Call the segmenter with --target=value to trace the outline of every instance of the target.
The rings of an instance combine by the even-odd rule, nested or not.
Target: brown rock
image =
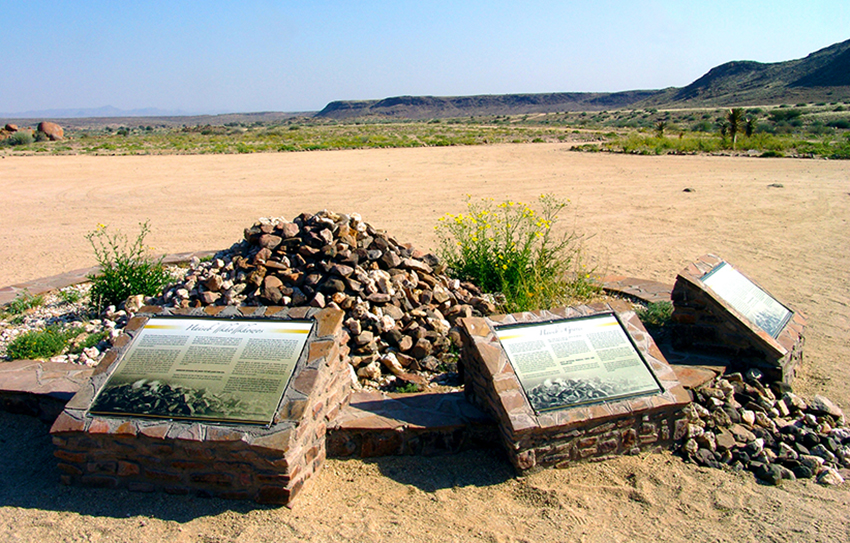
[[[4,127],[6,131],[13,133],[18,131],[19,129],[17,125],[11,123],[7,123]]]
[[[433,348],[432,344],[427,340],[421,337],[416,343],[411,350],[410,354],[417,359],[422,360],[427,356],[431,354]]]
[[[210,291],[214,292],[218,292],[221,288],[223,281],[222,277],[218,275],[212,275],[209,279],[204,282],[204,286]]]
[[[300,227],[295,223],[288,222],[280,224],[282,236],[286,239],[293,238],[297,236],[300,231]]]
[[[265,248],[272,250],[279,246],[282,241],[281,237],[271,234],[262,234],[259,239],[259,245]]]
[[[58,124],[46,121],[38,123],[37,130],[38,132],[43,133],[52,141],[56,141],[64,139],[64,131]]]

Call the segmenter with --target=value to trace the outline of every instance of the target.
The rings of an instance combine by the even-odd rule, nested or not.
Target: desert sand
[[[677,272],[698,255],[712,252],[738,266],[780,300],[809,316],[804,363],[794,389],[808,398],[820,392],[850,411],[850,310],[850,163],[840,161],[692,156],[649,157],[575,153],[562,144],[516,145],[214,156],[64,157],[6,157],[0,160],[0,247],[0,286],[96,264],[84,235],[101,223],[133,235],[139,222],[149,220],[152,232],[147,241],[158,254],[229,247],[257,217],[292,216],[322,209],[360,213],[367,222],[423,249],[435,249],[434,225],[442,214],[464,211],[466,196],[530,202],[543,192],[572,200],[562,220],[586,236],[586,254],[599,273],[616,273],[672,283]],[[694,467],[667,453],[648,454],[517,478],[499,448],[440,458],[385,458],[373,460],[330,460],[290,508],[265,508],[248,503],[61,487],[46,426],[28,417],[0,414],[5,431],[0,436],[0,538],[5,541],[211,541],[850,541],[850,483],[830,489],[805,480],[768,488],[749,475]]]

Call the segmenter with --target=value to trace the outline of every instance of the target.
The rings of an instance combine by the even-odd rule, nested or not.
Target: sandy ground
[[[780,300],[809,315],[805,363],[794,389],[807,396],[822,392],[850,411],[850,382],[846,368],[850,353],[850,162],[714,157],[640,157],[573,153],[564,145],[521,145],[221,156],[113,157],[7,157],[0,160],[0,248],[0,286],[95,264],[84,236],[100,222],[132,234],[140,221],[151,220],[150,246],[167,253],[228,247],[257,216],[293,216],[322,209],[360,213],[366,221],[422,248],[435,248],[434,226],[439,215],[464,211],[466,195],[530,202],[546,191],[573,202],[564,219],[589,238],[585,249],[600,271],[671,282],[688,261],[707,252],[718,254],[749,274]],[[251,504],[60,487],[46,430],[36,420],[0,413],[4,430],[0,452],[0,538],[5,541],[495,541],[850,541],[850,484],[828,489],[806,481],[766,488],[751,477],[690,466],[667,454],[650,454],[517,478],[498,448],[438,459],[331,460],[291,508],[259,508]]]

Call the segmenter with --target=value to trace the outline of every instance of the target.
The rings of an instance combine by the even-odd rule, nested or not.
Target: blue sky
[[[687,85],[716,65],[732,60],[771,62],[794,59],[850,37],[850,1],[613,0],[541,2],[469,1],[442,2],[418,1],[210,1],[130,2],[87,0],[23,1],[0,0],[0,49],[3,53],[0,111],[9,112],[64,108],[91,108],[109,105],[126,110],[149,107],[198,113],[318,110],[332,100],[381,98],[400,95],[455,95],[649,89]]]

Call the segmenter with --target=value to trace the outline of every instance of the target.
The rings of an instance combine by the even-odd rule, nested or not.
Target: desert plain
[[[152,232],[146,241],[156,254],[229,248],[258,217],[286,217],[323,209],[360,214],[365,221],[418,248],[436,250],[435,226],[440,215],[465,211],[466,197],[532,202],[543,192],[571,200],[561,223],[583,235],[587,264],[599,274],[619,274],[672,283],[679,271],[700,254],[716,253],[749,275],[781,301],[808,316],[804,361],[793,387],[805,398],[824,393],[850,415],[850,161],[714,156],[638,156],[572,152],[568,143],[234,155],[156,156],[10,156],[0,159],[0,248],[0,287],[96,264],[85,235],[102,223],[133,236],[140,222],[149,221]],[[485,541],[489,542],[624,541],[850,541],[850,483],[827,488],[808,480],[765,486],[751,476],[697,467],[663,451],[517,477],[496,442],[491,449],[435,458],[330,459],[290,508],[259,506],[249,503],[60,486],[46,425],[28,417],[1,413],[0,418],[0,538],[4,541],[191,542],[316,541]]]

